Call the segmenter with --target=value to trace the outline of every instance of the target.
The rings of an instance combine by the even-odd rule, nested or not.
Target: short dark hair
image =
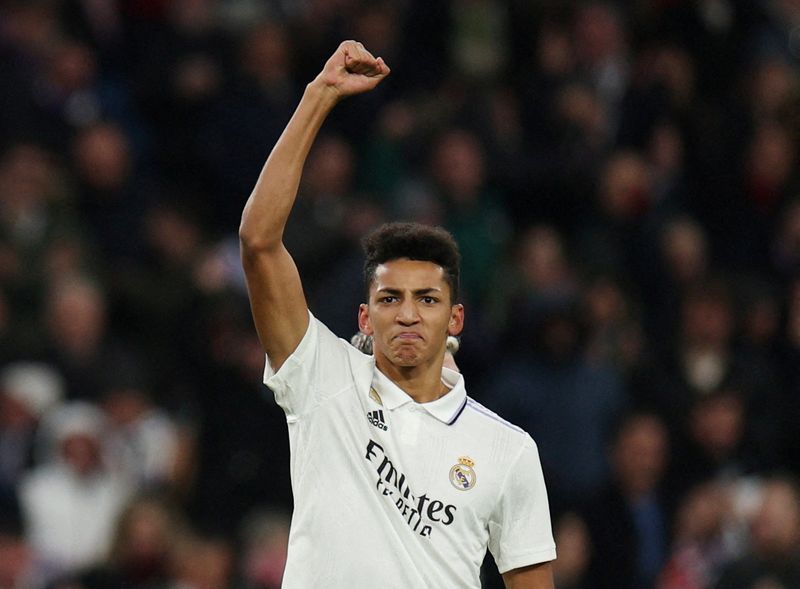
[[[389,261],[404,258],[412,260],[433,262],[444,269],[444,277],[450,288],[451,305],[458,301],[460,256],[457,243],[451,234],[443,228],[408,222],[384,223],[365,237],[362,242],[366,257],[363,272],[366,295],[368,300],[370,287],[374,280],[377,266]]]

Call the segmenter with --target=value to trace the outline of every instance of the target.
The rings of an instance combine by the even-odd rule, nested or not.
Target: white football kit
[[[536,445],[528,434],[467,397],[462,376],[445,368],[441,379],[452,390],[434,402],[418,404],[376,368],[374,358],[361,353],[310,315],[308,329],[299,346],[275,374],[267,361],[265,382],[286,414],[290,439],[292,484],[295,502],[283,588],[332,588],[480,588],[479,570],[488,545],[501,572],[554,559],[555,555],[546,491]]]

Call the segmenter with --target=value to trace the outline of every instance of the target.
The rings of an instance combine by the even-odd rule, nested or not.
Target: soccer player
[[[292,118],[270,154],[244,210],[240,230],[242,256],[256,328],[268,359],[264,379],[286,414],[291,447],[291,476],[295,503],[284,582],[285,588],[479,588],[479,570],[488,546],[509,589],[553,588],[550,562],[555,556],[546,492],[536,446],[530,436],[467,397],[462,376],[443,367],[447,337],[461,333],[465,311],[458,301],[459,254],[453,238],[443,229],[405,223],[384,225],[366,239],[365,284],[367,299],[358,309],[358,329],[373,338],[373,355],[364,354],[332,333],[308,311],[297,269],[281,238],[296,195],[304,162],[322,123],[340,99],[374,89],[391,71],[381,58],[373,57],[359,42],[342,43],[304,94]]]

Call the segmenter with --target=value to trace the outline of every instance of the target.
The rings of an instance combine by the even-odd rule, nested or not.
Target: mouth
[[[423,337],[419,334],[414,332],[402,332],[398,334],[392,338],[401,342],[399,343],[412,343],[418,341],[422,341]]]

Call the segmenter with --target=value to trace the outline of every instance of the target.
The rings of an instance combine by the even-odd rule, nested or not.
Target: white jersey
[[[554,559],[555,555],[545,486],[536,446],[530,436],[466,396],[462,375],[445,368],[442,381],[452,390],[434,402],[418,404],[377,369],[373,357],[362,354],[311,316],[308,329],[297,349],[274,374],[267,363],[265,382],[286,414],[290,439],[292,484],[295,502],[283,588],[317,587],[351,589],[376,587],[399,588],[480,588],[479,571],[488,545],[501,572]]]

